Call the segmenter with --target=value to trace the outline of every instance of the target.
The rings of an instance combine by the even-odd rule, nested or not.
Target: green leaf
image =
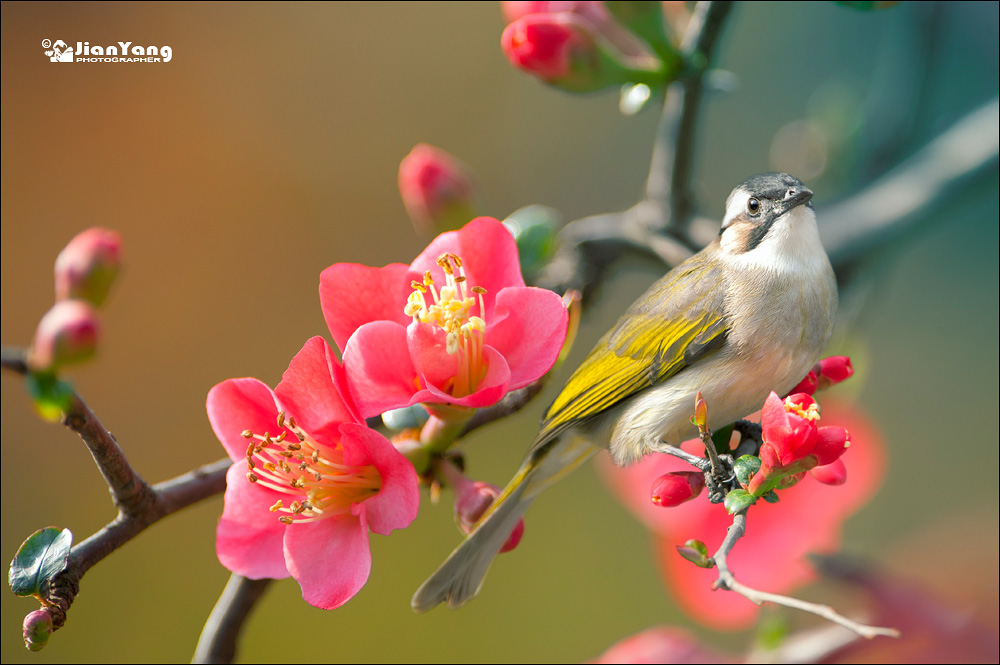
[[[764,493],[761,498],[770,503],[778,503],[780,499],[779,495],[773,490]]]
[[[715,446],[716,450],[719,454],[729,454],[731,451],[730,442],[733,430],[733,425],[731,424],[712,432],[712,440]]]
[[[29,373],[25,380],[28,391],[34,402],[39,415],[46,420],[55,422],[60,420],[63,412],[68,411],[71,403],[73,392],[72,386],[68,383],[60,380],[52,372],[40,372],[38,373]]]
[[[738,489],[729,492],[723,502],[728,514],[733,515],[744,511],[755,503],[756,499],[748,492],[744,490]]]
[[[707,546],[700,540],[690,539],[684,545],[675,547],[682,557],[700,567],[705,568],[710,568],[714,567],[715,563],[708,555]]]
[[[66,569],[73,538],[72,533],[67,529],[60,529],[53,527],[47,527],[34,533],[22,544],[10,566],[8,577],[10,588],[18,596],[35,596],[42,600],[48,584],[52,577]]]
[[[744,455],[737,459],[734,465],[734,470],[738,481],[741,486],[746,488],[751,479],[759,471],[762,463],[758,457],[750,455]]]

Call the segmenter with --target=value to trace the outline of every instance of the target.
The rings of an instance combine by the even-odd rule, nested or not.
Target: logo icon
[[[62,40],[57,40],[54,44],[48,39],[44,39],[42,42],[43,49],[49,49],[44,51],[45,55],[49,57],[50,62],[74,62],[74,50]]]

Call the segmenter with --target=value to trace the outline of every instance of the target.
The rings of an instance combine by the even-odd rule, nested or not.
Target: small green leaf
[[[710,568],[714,567],[715,563],[708,555],[707,546],[700,540],[691,539],[681,546],[677,546],[677,551],[682,557],[700,567],[705,568]]]
[[[761,498],[770,503],[778,503],[780,499],[777,493],[773,490],[770,491],[763,494]]]
[[[72,386],[68,383],[60,380],[51,372],[28,373],[25,380],[28,391],[34,402],[39,415],[44,419],[53,422],[60,421],[63,412],[69,409],[73,393]]]
[[[758,457],[750,455],[744,455],[737,459],[733,466],[739,483],[742,487],[746,488],[748,484],[755,474],[760,470],[761,462]]]
[[[729,492],[723,502],[728,514],[733,515],[744,511],[755,503],[756,499],[751,494],[744,490],[738,489]]]
[[[42,600],[50,578],[66,569],[73,538],[72,533],[67,529],[60,529],[53,527],[47,527],[34,533],[22,544],[10,566],[8,577],[10,588],[18,596],[35,596]]]

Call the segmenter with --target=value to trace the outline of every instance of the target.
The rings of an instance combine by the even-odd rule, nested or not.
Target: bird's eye
[[[751,215],[755,215],[759,213],[760,207],[760,203],[758,199],[751,197],[747,202],[747,210]]]

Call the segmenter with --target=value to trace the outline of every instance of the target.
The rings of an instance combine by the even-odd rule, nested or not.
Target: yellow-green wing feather
[[[542,445],[560,431],[598,414],[640,391],[670,378],[687,366],[716,351],[724,345],[728,329],[724,313],[722,276],[719,271],[706,270],[707,255],[703,252],[696,255],[667,274],[634,303],[609,332],[605,334],[573,375],[547,412],[536,445]]]

